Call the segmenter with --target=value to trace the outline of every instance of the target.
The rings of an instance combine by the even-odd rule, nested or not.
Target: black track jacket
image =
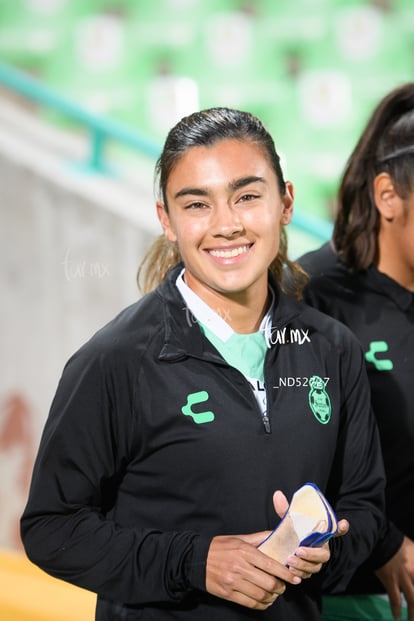
[[[310,621],[319,619],[321,574],[291,587],[265,612],[251,610],[208,595],[205,590],[206,557],[212,537],[219,534],[243,534],[274,528],[277,521],[272,504],[272,493],[279,488],[289,497],[304,482],[314,481],[332,502],[339,517],[347,517],[352,525],[349,535],[332,541],[332,558],[323,572],[326,582],[337,587],[345,586],[356,566],[366,558],[375,543],[382,523],[384,475],[377,431],[370,409],[369,387],[360,345],[344,325],[281,293],[272,280],[275,297],[272,337],[264,365],[271,432],[267,434],[250,384],[235,368],[229,367],[196,325],[174,283],[182,265],[172,270],[163,285],[123,311],[88,342],[67,362],[54,399],[38,452],[28,502],[21,522],[22,538],[29,558],[48,573],[98,593],[97,621],[165,621],[169,620],[214,621],[259,620]]]
[[[334,253],[330,244],[326,244],[319,249],[303,256],[299,262],[312,277],[305,290],[305,298],[308,303],[341,321],[349,327],[357,337],[364,351],[367,371],[370,382],[372,403],[380,434],[387,478],[386,495],[387,512],[390,520],[386,531],[366,566],[362,567],[349,587],[350,592],[370,593],[384,591],[382,584],[375,577],[372,570],[383,565],[393,556],[402,543],[403,533],[414,539],[414,505],[411,499],[414,489],[414,294],[372,266],[359,272],[351,272]]]

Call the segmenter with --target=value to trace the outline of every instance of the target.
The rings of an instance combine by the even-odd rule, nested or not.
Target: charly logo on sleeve
[[[332,411],[330,398],[326,390],[325,384],[322,378],[314,374],[309,380],[310,391],[309,392],[308,399],[310,408],[316,419],[322,424],[327,424],[331,418],[331,411]]]
[[[214,421],[215,417],[214,413],[211,411],[194,412],[192,408],[197,405],[203,403],[209,399],[209,395],[207,391],[202,390],[194,393],[190,393],[187,397],[187,402],[182,408],[182,413],[187,416],[190,416],[196,424],[203,424],[208,423]]]
[[[377,371],[389,371],[393,369],[393,362],[389,359],[380,359],[375,356],[379,353],[383,353],[388,351],[388,344],[384,341],[372,341],[369,346],[369,350],[365,354],[365,358],[367,362],[372,363],[375,367]]]

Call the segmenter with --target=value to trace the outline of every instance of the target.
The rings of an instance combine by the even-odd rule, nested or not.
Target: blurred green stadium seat
[[[2,57],[44,75],[49,85],[93,111],[119,119],[159,140],[180,117],[199,108],[221,105],[243,108],[257,114],[273,134],[286,164],[287,172],[298,188],[298,208],[322,217],[330,217],[332,200],[340,172],[356,139],[373,107],[384,94],[396,85],[414,78],[414,0],[396,0],[381,3],[365,0],[171,0],[51,0],[44,2],[29,0],[0,0],[0,53]],[[36,6],[49,7],[49,14],[33,14]]]
[[[45,65],[64,44],[67,36],[79,19],[114,6],[121,7],[123,0],[112,1],[106,0],[0,0],[0,55],[3,60],[14,63],[20,67],[36,73],[42,76]]]
[[[149,78],[151,68],[147,58],[142,58],[142,62],[136,62],[130,54],[131,34],[129,26],[128,15],[124,10],[114,11],[112,6],[95,0],[94,6],[80,14],[73,20],[72,27],[66,30],[55,50],[44,65],[44,75],[47,83],[92,112],[120,118],[123,112],[139,105],[140,86]]]

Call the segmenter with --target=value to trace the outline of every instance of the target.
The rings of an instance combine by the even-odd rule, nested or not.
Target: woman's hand
[[[302,581],[298,575],[294,575],[288,568],[261,552],[257,547],[269,533],[267,531],[248,535],[232,536],[216,536],[211,543],[207,558],[206,579],[206,588],[209,593],[226,600],[231,601],[249,608],[263,610],[272,605],[279,595],[285,591],[286,583],[298,584]]]
[[[318,573],[322,568],[323,564],[330,560],[330,552],[329,543],[327,542],[320,547],[300,547],[296,549],[295,554],[288,557],[287,562],[289,568],[293,574],[303,579],[309,578],[314,574]],[[289,504],[284,494],[279,490],[274,493],[273,500],[275,511],[282,519],[288,509]],[[338,531],[336,537],[345,535],[349,529],[349,524],[347,520],[340,520],[338,523]]]
[[[408,621],[414,621],[414,542],[407,537],[404,537],[402,545],[394,556],[384,565],[374,572],[384,586],[388,594],[393,617],[397,620],[401,618],[401,593],[403,593],[407,602],[408,612]]]

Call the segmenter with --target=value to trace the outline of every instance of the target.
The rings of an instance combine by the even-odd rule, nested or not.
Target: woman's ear
[[[290,223],[292,218],[293,213],[294,197],[294,189],[293,184],[288,180],[285,185],[286,189],[285,193],[282,197],[282,203],[283,205],[281,217],[281,224],[286,225]]]
[[[403,206],[403,201],[396,191],[391,177],[388,173],[382,172],[377,175],[374,180],[373,185],[374,196],[375,204],[381,216],[388,222],[392,222],[396,216],[398,216]]]
[[[165,235],[170,242],[176,242],[177,239],[172,227],[169,215],[165,208],[164,203],[158,200],[156,204],[157,214],[158,218],[163,229]]]

